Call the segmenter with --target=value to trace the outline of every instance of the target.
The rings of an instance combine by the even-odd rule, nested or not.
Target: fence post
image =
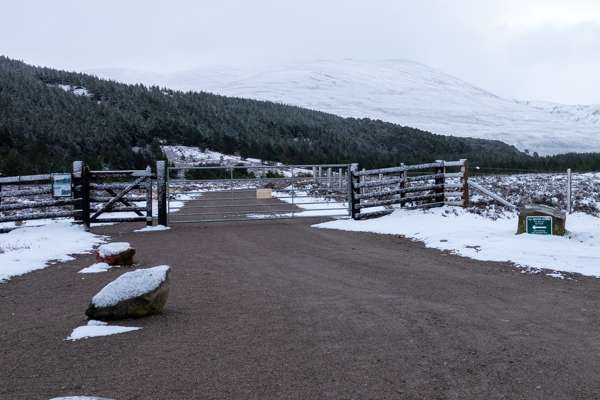
[[[153,187],[152,182],[152,171],[150,166],[147,166],[146,171],[147,178],[146,183],[146,226],[153,226],[153,195],[152,191]]]
[[[468,169],[469,164],[467,159],[461,159],[462,164],[461,169],[461,173],[463,174],[462,179],[463,186],[462,188],[463,196],[462,194],[463,200],[463,207],[467,209],[470,205],[470,197],[468,180],[469,178],[469,167]]]
[[[436,160],[435,163],[441,163],[441,166],[436,167],[436,175],[442,175],[440,178],[436,176],[435,181],[435,185],[441,185],[441,187],[435,189],[436,196],[435,197],[435,202],[440,203],[444,203],[445,199],[444,190],[445,178],[442,174],[445,174],[445,168],[443,160]]]
[[[570,214],[572,213],[572,173],[571,168],[567,169],[567,213]]]
[[[313,181],[315,184],[318,183],[317,176],[317,170],[316,166],[313,165],[312,168]]]
[[[158,224],[160,225],[167,226],[168,222],[168,216],[167,185],[167,179],[166,162],[162,160],[161,161],[157,161],[156,168],[157,183],[158,219]]]
[[[401,180],[399,185],[399,189],[402,190],[400,194],[400,198],[403,199],[407,196],[404,190],[406,188],[407,178],[407,171],[405,170],[401,172],[400,178]],[[400,202],[400,207],[404,207],[404,202]],[[405,165],[404,163],[400,163],[401,167],[404,167]]]
[[[353,219],[357,219],[357,215],[358,213],[355,207],[357,203],[355,196],[355,179],[354,174],[358,169],[358,164],[354,163],[348,166],[348,172],[347,176],[348,180],[348,205],[350,217]]]
[[[327,170],[327,185],[328,189],[331,189],[332,185],[331,186],[332,178],[332,170],[333,169],[329,168]]]

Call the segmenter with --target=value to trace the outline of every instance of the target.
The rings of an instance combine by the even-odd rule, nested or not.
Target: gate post
[[[166,162],[162,160],[158,161],[156,165],[157,187],[158,213],[158,225],[168,226],[168,216],[167,185],[167,177]]]
[[[146,181],[146,226],[153,226],[153,195],[152,191],[153,187],[152,182],[152,171],[150,166],[147,166],[146,171],[147,180]]]
[[[463,195],[462,193],[463,199],[463,207],[467,209],[470,205],[470,197],[468,180],[469,176],[469,164],[467,159],[461,159],[462,164],[461,171],[463,175],[462,179],[463,187],[462,186]]]
[[[348,181],[348,205],[350,217],[355,220],[357,219],[357,215],[358,213],[356,207],[357,203],[355,196],[355,177],[354,175],[357,170],[358,172],[358,164],[354,163],[348,166],[348,175],[347,173]]]
[[[81,210],[81,214],[75,217],[76,221],[84,224],[86,229],[90,229],[90,175],[89,168],[86,166],[84,161],[74,161],[73,164],[72,178],[73,192],[73,197],[76,201],[74,207]]]

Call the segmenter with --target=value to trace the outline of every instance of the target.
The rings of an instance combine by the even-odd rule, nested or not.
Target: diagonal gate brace
[[[115,203],[119,201],[129,192],[134,188],[144,181],[149,177],[144,176],[137,179],[132,183],[126,187],[114,197],[106,203],[98,210],[91,216],[91,220],[94,220],[103,213],[110,209]]]
[[[132,207],[134,205],[126,199],[124,198],[122,198],[118,200],[119,202],[128,207]],[[106,188],[105,191],[109,193],[112,197],[117,196],[116,192],[113,190],[109,188]],[[133,211],[139,216],[143,216],[143,213],[139,211]],[[112,209],[112,205],[111,207],[106,211],[110,211]]]

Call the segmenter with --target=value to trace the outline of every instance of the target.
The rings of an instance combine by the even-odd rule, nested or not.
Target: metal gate
[[[173,167],[168,168],[168,205],[168,224],[284,219],[313,217],[340,218],[347,218],[351,215],[349,207],[350,179],[348,175],[352,165],[344,164],[306,165],[237,165],[221,166]]]

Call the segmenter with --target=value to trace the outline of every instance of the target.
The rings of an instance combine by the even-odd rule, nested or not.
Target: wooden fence
[[[156,187],[158,224],[167,225],[167,170],[165,161],[157,161],[156,174],[148,167],[144,170],[92,171],[81,161],[75,161],[71,173],[22,176],[16,177],[0,177],[0,223],[52,218],[72,218],[88,227],[93,223],[110,222],[144,222],[152,226],[155,211],[153,205],[153,180],[157,181]],[[360,171],[354,163],[345,177],[341,171],[326,170],[326,178],[329,185],[340,187],[347,186],[349,210],[352,218],[359,219],[388,214],[392,211],[391,206],[398,205],[405,207],[432,207],[446,205],[469,206],[468,160],[452,161],[437,161],[431,163]],[[67,197],[55,193],[57,178],[70,178],[66,185]],[[345,178],[348,185],[342,185]]]
[[[67,197],[53,197],[53,183],[55,174],[45,174],[43,175],[34,175],[10,177],[0,177],[0,223],[9,222],[20,222],[30,220],[54,218],[76,217],[80,216],[81,212],[76,206],[79,200],[71,196]]]
[[[149,166],[144,170],[92,171],[81,161],[74,161],[72,173],[21,176],[13,177],[0,177],[0,223],[53,218],[72,218],[88,227],[93,223],[103,222],[145,222],[151,226],[153,221],[153,181],[156,177]],[[69,178],[66,182],[67,192],[66,197],[61,197],[55,188],[57,176]]]
[[[350,212],[353,219],[362,219],[384,215],[392,212],[391,205],[413,208],[435,207],[446,205],[455,205],[467,207],[469,202],[468,167],[468,161],[463,159],[458,161],[445,161],[439,160],[432,163],[413,165],[401,165],[396,167],[359,171],[355,163],[349,175],[349,202]]]

